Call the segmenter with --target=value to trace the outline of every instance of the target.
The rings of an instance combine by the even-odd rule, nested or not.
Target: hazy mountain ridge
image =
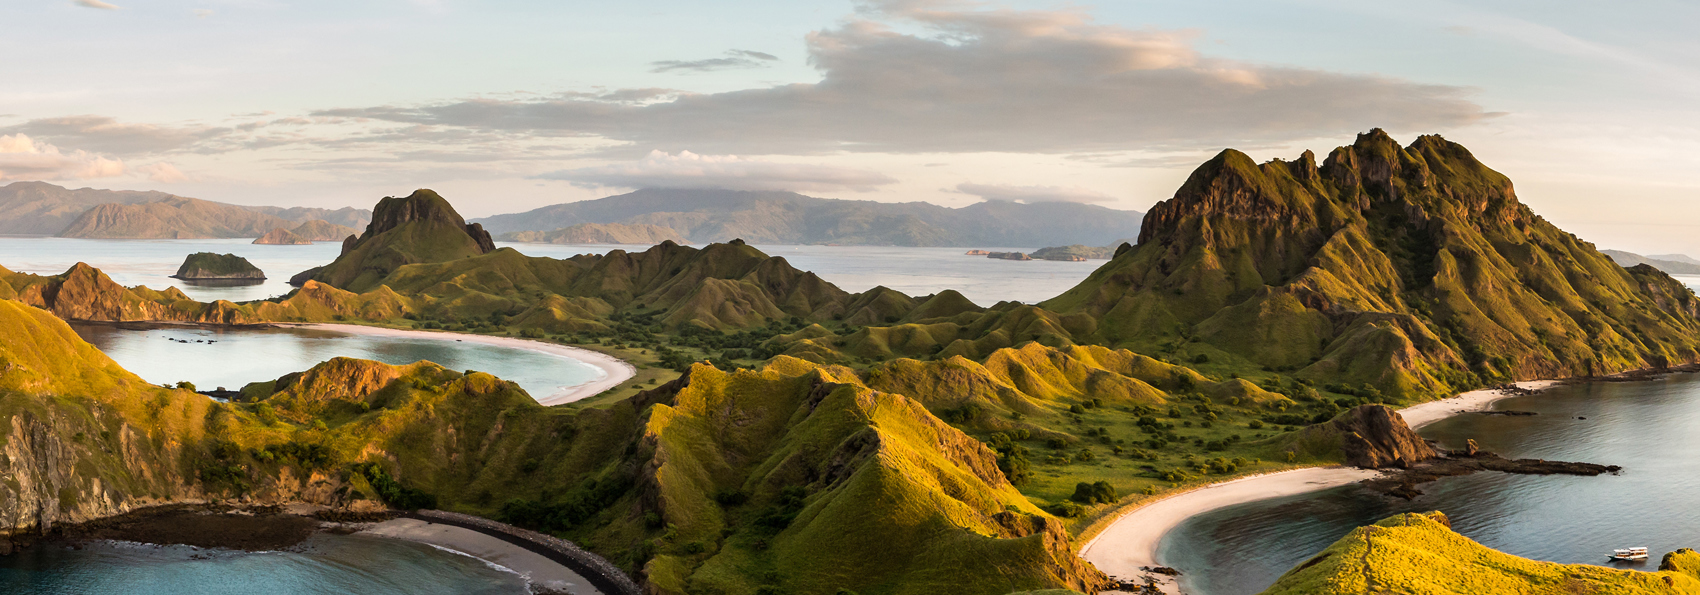
[[[69,189],[42,182],[16,182],[0,187],[0,234],[35,235],[54,235],[63,231],[88,209],[103,204],[132,204],[158,201],[173,198],[171,194],[153,191],[118,191],[87,188]]]
[[[1692,258],[1680,254],[1674,255],[1646,256],[1618,250],[1602,250],[1601,252],[1609,257],[1618,264],[1626,268],[1633,267],[1637,265],[1646,264],[1669,274],[1690,275],[1700,275],[1700,263],[1692,262]]]
[[[130,239],[213,238],[258,237],[277,227],[292,228],[303,222],[317,219],[349,227],[363,227],[370,219],[371,211],[349,207],[336,210],[306,207],[244,206],[190,198],[154,191],[122,191],[85,188],[75,190],[41,182],[16,182],[0,187],[0,234],[37,235],[57,235],[62,237]]]
[[[649,224],[677,230],[693,243],[725,242],[738,237],[754,244],[824,244],[919,246],[1045,246],[1075,244],[1101,245],[1137,234],[1142,213],[1074,203],[1046,203],[1030,204],[988,201],[961,208],[949,208],[922,202],[899,203],[817,198],[789,192],[667,189],[647,189],[600,199],[554,205],[526,212],[473,219],[496,233],[556,230],[587,223]]]

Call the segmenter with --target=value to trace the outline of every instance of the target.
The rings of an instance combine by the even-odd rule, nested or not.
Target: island
[[[1075,245],[1042,248],[1031,253],[1032,258],[1045,260],[1083,262],[1092,259],[1110,259],[1114,254],[1118,245],[1098,247],[1075,244]]]
[[[264,273],[244,258],[233,254],[217,254],[209,252],[200,252],[188,256],[173,278],[189,281],[245,281],[258,282],[266,279]]]
[[[274,228],[261,237],[256,239],[251,243],[259,245],[312,245],[312,240],[303,237],[285,228]]]

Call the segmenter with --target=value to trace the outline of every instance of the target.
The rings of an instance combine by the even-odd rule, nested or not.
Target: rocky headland
[[[275,228],[255,240],[251,243],[262,245],[312,245],[313,241],[300,236],[285,228]]]

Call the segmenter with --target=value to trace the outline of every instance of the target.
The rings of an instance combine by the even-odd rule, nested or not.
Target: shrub
[[[1083,482],[1077,484],[1074,494],[1069,498],[1073,501],[1088,504],[1112,503],[1117,500],[1116,490],[1106,481],[1098,481],[1090,484]]]

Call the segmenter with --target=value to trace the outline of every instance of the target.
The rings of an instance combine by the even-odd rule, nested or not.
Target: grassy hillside
[[[917,246],[1045,246],[1077,243],[1104,244],[1137,234],[1141,213],[1073,203],[1026,204],[989,201],[962,208],[950,208],[924,203],[892,203],[816,198],[788,192],[737,191],[704,189],[645,189],[623,195],[550,206],[523,213],[494,216],[477,220],[497,233],[556,230],[582,224],[652,225],[676,230],[692,242],[726,242],[738,237],[756,244],[819,244]]]
[[[335,224],[319,219],[306,220],[290,232],[310,241],[340,241],[351,236],[356,236],[361,232],[353,227]]]
[[[376,288],[380,281],[400,267],[410,264],[443,262],[485,254],[494,249],[490,236],[476,225],[468,225],[444,198],[429,190],[421,189],[406,197],[385,197],[374,209],[373,221],[361,235],[352,242],[345,242],[343,252],[336,260],[313,273],[310,278],[341,288],[360,291]]]
[[[1567,595],[1577,593],[1608,593],[1628,595],[1679,594],[1700,592],[1700,554],[1688,548],[1666,554],[1656,573],[1581,564],[1571,565],[1533,561],[1492,550],[1452,531],[1446,515],[1435,512],[1401,514],[1354,531],[1281,577],[1264,595],[1336,595],[1370,593],[1400,593],[1416,595],[1469,594]]]
[[[1129,346],[1139,350],[1284,372],[1321,382],[1368,384],[1399,398],[1428,398],[1485,381],[1599,374],[1693,360],[1700,355],[1700,328],[1694,316],[1699,303],[1683,285],[1650,267],[1622,268],[1584,241],[1553,226],[1516,201],[1510,181],[1474,159],[1464,147],[1430,135],[1402,148],[1378,129],[1335,151],[1319,166],[1309,152],[1297,160],[1255,164],[1243,154],[1229,149],[1198,169],[1172,199],[1158,204],[1147,218],[1138,246],[1119,255],[1077,287],[1040,305],[1056,312],[1088,314],[1100,323],[1093,334],[1075,339]]]

